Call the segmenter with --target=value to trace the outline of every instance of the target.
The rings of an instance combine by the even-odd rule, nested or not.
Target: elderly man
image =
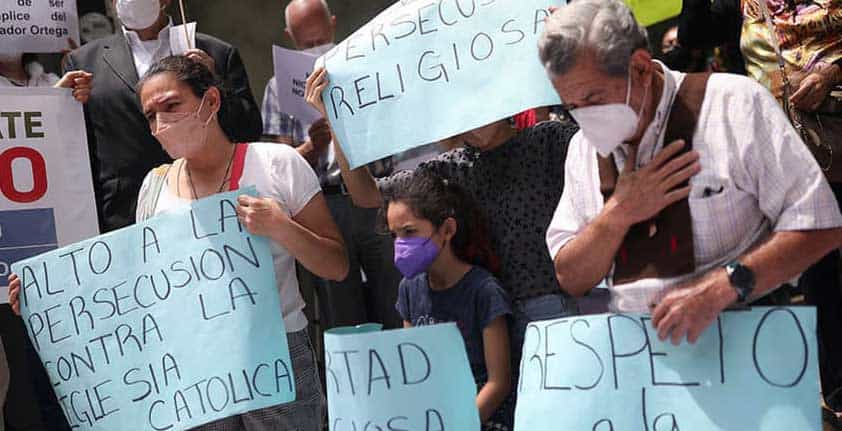
[[[377,209],[361,208],[354,205],[342,179],[335,155],[330,148],[332,136],[328,122],[323,118],[308,126],[286,113],[277,96],[276,81],[273,77],[267,84],[264,95],[262,114],[265,134],[277,136],[280,142],[292,145],[309,161],[318,176],[330,210],[342,233],[349,254],[351,266],[348,277],[342,282],[319,280],[302,269],[301,277],[303,283],[320,285],[315,292],[319,297],[320,319],[323,329],[373,322],[381,323],[388,328],[401,327],[401,321],[394,307],[401,275],[392,263],[392,242],[390,237],[377,233]],[[336,21],[325,0],[291,0],[285,9],[286,35],[297,49],[317,55],[326,54],[334,45]],[[384,170],[381,163],[374,163],[372,168],[377,176],[382,176]],[[363,284],[361,269],[367,279]]]
[[[694,342],[722,310],[736,303],[748,303],[770,293],[842,243],[842,216],[820,169],[768,91],[747,78],[724,74],[684,75],[651,60],[646,33],[621,0],[579,0],[560,8],[549,18],[539,44],[540,56],[558,93],[582,129],[571,141],[565,168],[565,188],[546,238],[562,290],[579,297],[607,277],[612,294],[611,309],[620,312],[651,312],[660,338]]]
[[[274,75],[265,87],[262,111],[264,134],[277,138],[280,142],[295,146],[301,155],[316,167],[326,154],[330,143],[331,136],[326,120],[320,120],[304,130],[305,125],[295,118],[287,114],[279,103]],[[285,9],[285,24],[284,35],[292,42],[296,49],[315,55],[323,55],[334,47],[336,19],[331,13],[326,0],[291,0]]]

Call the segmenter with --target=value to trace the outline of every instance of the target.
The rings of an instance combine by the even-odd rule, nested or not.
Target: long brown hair
[[[459,259],[467,263],[481,266],[493,273],[498,273],[500,269],[500,262],[492,247],[484,214],[470,194],[457,184],[426,170],[416,172],[401,184],[396,185],[384,193],[385,204],[381,214],[386,214],[390,203],[401,202],[408,206],[416,217],[430,221],[437,229],[449,218],[454,218],[458,227],[450,243],[454,253]]]

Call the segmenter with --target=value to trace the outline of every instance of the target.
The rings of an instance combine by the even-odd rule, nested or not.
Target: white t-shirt
[[[271,143],[251,143],[248,148],[239,187],[255,186],[259,196],[275,198],[291,217],[296,217],[321,190],[318,179],[309,165],[291,146]],[[299,289],[294,257],[283,247],[275,242],[270,242],[277,284],[281,299],[282,312],[287,332],[297,332],[306,328],[308,323],[303,311],[305,303]],[[155,211],[156,215],[174,209],[190,205],[191,201],[176,196],[165,185],[162,189]],[[141,190],[148,188],[149,174]]]

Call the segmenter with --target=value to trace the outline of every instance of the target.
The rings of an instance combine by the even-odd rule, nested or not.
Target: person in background
[[[679,46],[678,41],[678,26],[673,26],[668,29],[664,33],[662,37],[661,46],[661,53],[667,53],[673,50]]]
[[[746,75],[745,63],[740,50],[740,43],[742,20],[740,9],[741,0],[684,0],[682,4],[682,10],[679,20],[677,37],[679,45],[687,49],[694,50],[714,49],[715,55],[714,70],[718,72],[725,72]]]
[[[113,35],[114,31],[114,25],[109,17],[99,12],[89,12],[79,17],[80,35],[81,43],[84,44],[89,43],[95,40],[102,39]]]
[[[730,305],[753,303],[789,281],[842,242],[842,215],[819,167],[769,92],[748,78],[730,74],[685,74],[672,71],[651,58],[646,30],[638,24],[629,8],[621,0],[578,0],[560,8],[549,17],[539,43],[539,55],[553,85],[582,129],[571,141],[565,169],[565,189],[546,236],[561,287],[571,295],[580,297],[607,277],[612,294],[612,312],[651,312],[660,340],[695,342],[706,328]]]
[[[564,185],[564,163],[567,153],[567,144],[577,129],[573,124],[551,121],[546,121],[518,132],[510,119],[503,119],[456,136],[454,140],[464,142],[465,146],[454,149],[419,165],[415,172],[405,171],[375,180],[366,166],[351,170],[339,143],[334,138],[334,145],[344,180],[356,205],[367,208],[382,207],[384,195],[419,173],[430,172],[460,186],[474,198],[488,221],[492,248],[500,258],[501,268],[497,276],[512,301],[511,345],[513,369],[513,382],[517,382],[518,367],[526,326],[532,321],[566,316],[577,312],[576,303],[557,286],[551,258],[544,245],[544,233],[551,220],[555,203],[560,198]],[[326,69],[318,68],[307,80],[304,98],[324,115],[325,109],[321,94],[328,84]]]
[[[45,371],[27,335],[23,322],[15,317],[8,303],[6,288],[2,287],[3,292],[0,296],[0,338],[2,342],[0,356],[0,409],[5,406],[6,415],[0,410],[0,431],[2,431],[4,422],[8,422],[10,430],[63,430],[68,428]],[[34,55],[17,52],[1,52],[0,57],[0,87],[20,88],[50,87],[71,89],[73,97],[81,103],[86,103],[90,95],[92,74],[82,71],[70,71],[60,78],[56,75],[45,71],[43,66],[35,60]]]
[[[405,277],[401,282],[396,307],[403,319],[405,327],[455,322],[463,337],[469,361],[477,386],[478,394],[476,400],[484,430],[511,431],[513,424],[513,405],[505,402],[511,390],[510,345],[507,319],[512,313],[505,293],[491,273],[499,263],[491,250],[483,215],[469,194],[455,184],[432,174],[424,173],[412,177],[409,181],[386,196],[384,211],[390,232],[395,238],[395,263]]]
[[[274,75],[267,83],[265,88],[262,108],[263,134],[271,137],[281,143],[294,146],[303,157],[316,167],[327,154],[331,137],[325,126],[326,120],[322,119],[311,125],[306,125],[285,112],[283,107],[279,105],[276,80]],[[336,17],[331,14],[328,4],[322,0],[291,0],[284,10],[285,22],[284,34],[298,50],[317,56],[325,54],[335,46]],[[304,126],[309,126],[305,132]]]
[[[71,89],[74,98],[81,103],[87,103],[91,90],[91,83],[93,75],[82,70],[75,70],[67,72],[60,78],[54,74],[46,72],[43,66],[35,60],[34,56],[16,52],[0,52],[0,87],[17,87],[26,88],[43,87],[66,88]]]
[[[327,121],[324,116],[305,131],[304,124],[284,112],[277,95],[276,80],[272,77],[266,86],[263,103],[264,134],[278,136],[280,142],[292,145],[308,160],[318,176],[330,210],[342,233],[350,258],[351,268],[348,278],[339,282],[315,280],[304,270],[301,275],[304,283],[313,282],[319,285],[315,293],[319,296],[320,318],[323,329],[373,322],[381,323],[387,328],[400,327],[400,319],[394,309],[400,275],[392,263],[392,242],[390,238],[377,232],[377,208],[362,208],[354,205],[343,182],[338,164],[329,144],[333,138]],[[292,0],[285,9],[286,28],[285,33],[297,49],[319,55],[326,53],[334,46],[336,20],[324,0]],[[367,279],[363,283],[361,269]],[[386,171],[382,166],[377,170]]]
[[[446,141],[441,141],[435,143],[426,145],[401,152],[392,156],[395,171],[410,170],[414,170],[419,165],[445,152],[452,148],[446,148],[450,143]]]
[[[462,146],[464,144],[457,139],[451,138],[434,143],[422,146],[401,152],[392,156],[395,172],[404,171],[414,171],[420,164],[430,160],[448,151]],[[510,120],[515,128],[519,131],[535,126],[539,122],[550,120],[550,107],[541,107],[543,108],[529,109],[514,116]]]
[[[678,38],[678,26],[673,26],[664,33],[661,41],[660,58],[670,69],[689,73],[705,71],[713,67],[713,63],[709,65],[707,51],[699,49],[689,49],[680,45]]]
[[[805,117],[816,111],[831,112],[838,117],[842,114],[842,96],[831,97],[831,92],[842,90],[842,21],[835,18],[842,14],[842,1],[788,1],[744,0],[735,11],[734,7],[730,11],[743,19],[740,43],[748,74],[772,92],[782,105],[801,112],[801,117]],[[801,276],[798,284],[808,304],[817,306],[818,314],[819,348],[822,389],[827,406],[836,413],[837,418],[842,417],[842,332],[842,284],[840,280],[840,252],[834,249]],[[775,49],[776,43],[780,48],[790,84],[789,99],[785,101],[784,80]],[[838,203],[842,206],[842,182],[833,181],[831,185]],[[768,11],[774,33],[769,28],[761,5]],[[794,171],[789,175],[802,176],[802,172]],[[830,139],[842,140],[842,136],[834,136]],[[831,166],[837,173],[841,167]]]
[[[842,31],[842,21],[834,18],[842,12],[842,4],[838,1],[765,1],[776,33],[771,35],[758,0],[744,0],[735,13],[741,17],[742,27],[740,43],[748,74],[768,89],[780,100],[783,96],[783,80],[773,42],[773,37],[778,40],[792,85],[790,103],[797,109],[809,112],[815,111],[835,87],[842,84],[842,40],[839,36]]]
[[[723,43],[740,48],[748,74],[773,93],[780,103],[784,104],[783,79],[773,41],[777,38],[791,85],[789,105],[808,113],[815,111],[842,82],[842,41],[839,37],[842,22],[832,18],[842,12],[842,5],[837,1],[766,1],[776,35],[771,33],[758,0],[684,0],[679,35],[681,43],[690,46],[711,46]],[[842,285],[839,280],[839,251],[833,251],[804,273],[799,282],[799,289],[803,291],[807,303],[818,307],[819,350],[822,387],[826,404],[840,416],[842,409],[842,339],[838,330],[842,325]],[[838,201],[842,195],[842,184],[832,182],[831,186]]]
[[[157,61],[171,54],[169,33],[173,22],[165,12],[171,0],[113,0],[123,26],[112,36],[92,41],[66,56],[65,68],[72,70],[78,68],[92,72],[96,77],[85,113],[100,226],[103,233],[133,224],[137,194],[145,174],[152,168],[171,160],[152,135],[138,103],[135,87],[140,77]],[[262,131],[259,110],[250,89],[246,72],[237,50],[225,42],[198,32],[195,38],[196,47],[187,52],[186,56],[201,62],[220,77],[232,95],[220,114],[220,121],[236,142],[257,141]]]

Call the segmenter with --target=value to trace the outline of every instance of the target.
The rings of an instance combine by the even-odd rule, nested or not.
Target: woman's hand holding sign
[[[328,86],[329,82],[327,78],[327,70],[323,67],[319,67],[307,78],[305,90],[305,100],[323,116],[321,117],[327,117],[326,108],[322,99],[322,91]]]
[[[243,195],[238,198],[237,214],[240,221],[247,230],[252,234],[272,238],[276,236],[277,232],[285,229],[291,220],[288,214],[284,211],[276,200],[269,198],[259,198],[246,195]]]
[[[366,167],[351,169],[337,136],[331,134],[337,162],[341,170],[342,178],[350,193],[354,204],[362,208],[379,208],[383,202],[380,192],[372,176]],[[305,101],[327,118],[326,109],[322,98],[322,94],[329,84],[326,68],[322,67],[317,67],[306,81],[305,94]],[[325,121],[325,126],[330,126],[329,122]]]
[[[67,72],[54,87],[59,88],[67,88],[72,89],[73,96],[79,103],[87,103],[92,89],[92,74],[81,70],[77,70],[75,71]]]
[[[243,195],[239,196],[237,212],[240,223],[252,234],[266,237],[288,250],[303,266],[313,273],[323,278],[337,281],[345,279],[350,268],[342,237],[329,212],[324,196],[319,192],[296,214],[290,215],[280,202],[272,198]]]

